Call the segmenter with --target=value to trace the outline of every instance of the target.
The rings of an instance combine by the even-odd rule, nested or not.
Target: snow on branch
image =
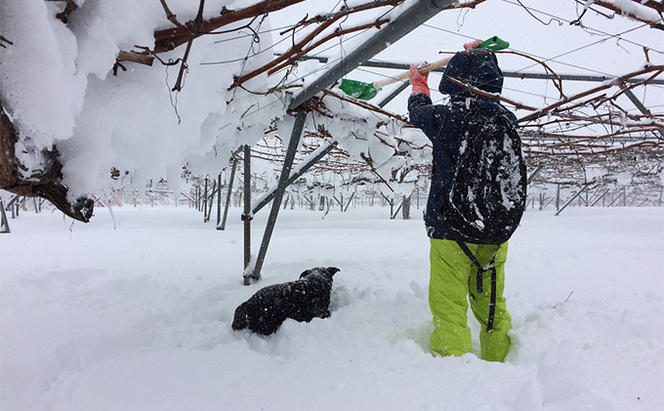
[[[615,13],[649,25],[650,27],[664,31],[664,18],[662,15],[664,7],[661,2],[642,0],[586,0],[584,2],[586,7],[595,6],[601,7],[609,10]]]

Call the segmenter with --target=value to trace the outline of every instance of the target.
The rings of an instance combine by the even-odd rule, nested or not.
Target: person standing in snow
[[[494,53],[486,50],[475,49],[482,41],[464,44],[466,51],[458,53],[448,63],[439,86],[440,92],[451,96],[447,105],[433,105],[427,81],[428,73],[422,75],[413,65],[410,70],[411,95],[408,101],[410,121],[427,135],[433,146],[432,180],[424,219],[430,241],[430,270],[429,303],[433,316],[434,329],[430,339],[430,347],[433,355],[456,356],[471,352],[471,334],[467,322],[468,294],[472,312],[482,326],[480,337],[482,359],[490,361],[504,361],[510,346],[508,332],[511,328],[511,318],[506,308],[506,302],[503,296],[504,284],[504,267],[507,256],[507,241],[500,244],[481,244],[465,243],[466,250],[462,250],[463,243],[458,242],[454,232],[442,216],[441,207],[455,177],[456,163],[465,142],[461,130],[465,115],[471,107],[491,106],[495,109],[504,110],[509,121],[516,125],[516,118],[495,99],[472,92],[469,88],[453,83],[449,78],[460,79],[466,84],[492,94],[498,94],[502,91],[503,76]],[[490,284],[491,276],[478,274],[474,266],[490,266],[493,258],[495,284]],[[467,250],[477,259],[473,264]],[[490,290],[495,290],[496,294],[493,301]],[[494,302],[494,307],[490,313],[490,302]]]

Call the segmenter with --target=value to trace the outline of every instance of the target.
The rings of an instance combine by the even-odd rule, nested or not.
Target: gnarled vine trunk
[[[48,200],[66,215],[83,222],[88,222],[93,213],[94,203],[91,199],[83,197],[79,198],[73,204],[67,200],[67,187],[62,184],[61,164],[58,157],[58,150],[54,147],[50,150],[41,151],[42,167],[38,170],[32,171],[29,177],[25,177],[23,172],[28,170],[16,156],[16,147],[19,137],[19,132],[7,115],[1,101],[0,103],[0,188],[22,196],[33,197],[40,197]]]

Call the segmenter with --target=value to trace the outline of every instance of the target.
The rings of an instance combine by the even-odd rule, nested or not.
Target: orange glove
[[[463,46],[465,50],[472,50],[478,47],[484,41],[480,40],[476,40],[474,41],[469,43],[465,43]]]
[[[411,94],[415,94],[420,93],[430,96],[430,92],[427,81],[429,73],[428,72],[424,74],[420,73],[415,65],[410,65],[409,79],[412,86],[413,86]]]

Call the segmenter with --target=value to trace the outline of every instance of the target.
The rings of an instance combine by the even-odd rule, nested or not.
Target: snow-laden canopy
[[[111,169],[131,171],[135,182],[163,175],[175,183],[184,164],[196,174],[215,173],[225,166],[232,152],[242,145],[255,145],[267,136],[288,137],[294,117],[287,110],[291,98],[333,64],[358,47],[416,1],[405,0],[305,1],[210,0],[110,1],[75,0],[63,1],[26,0],[0,3],[0,100],[3,110],[4,167],[0,187],[44,197],[46,181],[67,186],[69,201],[105,187]],[[486,0],[459,2],[380,53],[375,59],[411,63],[439,58],[438,52],[455,52],[467,38],[485,38],[496,33],[513,42],[509,54],[499,55],[503,70],[518,73],[535,72],[589,74],[623,78],[650,111],[643,113],[630,106],[621,82],[569,84],[539,80],[523,87],[523,80],[507,79],[503,97],[522,120],[526,155],[538,164],[564,164],[570,157],[595,156],[609,168],[615,155],[635,151],[645,159],[655,159],[654,174],[661,171],[663,117],[656,103],[664,96],[660,85],[644,87],[644,81],[661,77],[664,45],[661,2],[628,0],[549,2],[538,1]],[[392,101],[385,109],[349,98],[333,86],[307,103],[311,113],[305,126],[310,138],[337,140],[350,170],[358,163],[369,167],[372,173],[387,175],[403,168],[401,182],[409,170],[428,165],[428,143],[419,132],[408,127],[403,96]],[[394,70],[361,68],[348,75],[356,80],[371,81],[396,74]],[[388,86],[375,100],[379,100],[393,89]],[[435,102],[445,101],[443,96],[434,95]],[[438,77],[431,75],[432,88]]]

